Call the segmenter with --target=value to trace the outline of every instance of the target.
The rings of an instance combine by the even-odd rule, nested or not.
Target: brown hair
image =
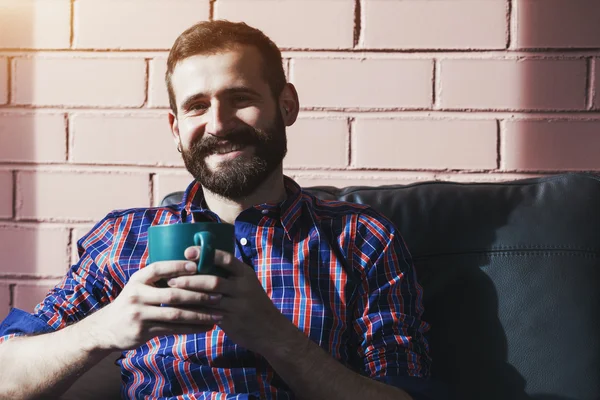
[[[176,40],[170,51],[167,63],[166,82],[171,110],[177,115],[176,101],[171,80],[174,69],[179,62],[191,56],[203,54],[217,54],[221,52],[232,50],[241,45],[249,45],[257,48],[262,57],[264,64],[264,76],[276,101],[286,85],[286,77],[283,69],[281,52],[275,44],[261,31],[242,22],[236,23],[224,20],[216,21],[205,21],[198,23],[184,31]]]

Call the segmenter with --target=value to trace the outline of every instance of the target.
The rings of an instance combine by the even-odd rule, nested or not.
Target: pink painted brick
[[[0,322],[7,316],[10,311],[10,287],[9,283],[5,282],[0,282]]]
[[[534,110],[574,110],[585,109],[587,69],[585,60],[558,60],[550,59],[530,60],[442,60],[440,70],[441,89],[440,100],[441,107],[445,109]]]
[[[431,169],[494,169],[497,165],[497,121],[421,120],[377,119],[357,119],[353,139],[353,165],[365,168]]]
[[[69,238],[69,232],[66,228],[42,226],[0,225],[0,253],[3,257],[0,269],[0,273],[18,275],[53,276],[63,276],[69,266],[68,242]]]
[[[94,221],[103,217],[112,210],[149,206],[149,176],[144,174],[63,172],[20,172],[17,176],[17,218],[24,219],[60,220]]]
[[[150,61],[149,66],[149,80],[148,107],[163,108],[169,107],[169,101],[167,89],[165,81],[165,76],[167,68],[166,58],[160,57],[161,58],[156,58]]]
[[[293,80],[299,92],[301,107],[330,107],[339,108],[343,107],[362,108],[430,108],[432,101],[432,93],[433,65],[431,60],[365,59],[308,59],[301,58],[293,60]]]
[[[28,113],[12,113],[0,114],[0,149],[0,161],[44,163],[62,162],[66,160],[66,123],[64,114],[45,114],[26,112]]]
[[[353,47],[354,29],[354,16],[355,0],[322,0],[316,1],[296,0],[220,0],[215,3],[215,17],[219,19],[226,19],[234,21],[242,21],[261,30],[275,42],[280,48],[303,48],[320,49],[349,48]]]
[[[371,48],[430,49],[502,49],[506,47],[507,38],[506,0],[457,0],[453,1],[441,0],[432,1],[414,0],[406,1],[372,0],[364,3],[364,47]]]
[[[98,0],[77,0],[75,4],[74,18],[75,16],[74,44],[76,48],[113,49],[170,49],[178,35],[196,22],[209,19],[209,0]]]
[[[161,165],[176,165],[183,166],[181,156],[177,151],[169,126],[166,111],[159,114],[150,115],[132,114],[78,114],[72,117],[70,125],[72,142],[72,146],[70,150],[71,160],[77,163],[118,164]]]
[[[11,218],[13,213],[13,173],[10,171],[0,171],[0,218]]]
[[[347,166],[348,162],[348,140],[349,132],[348,121],[345,119],[317,119],[299,118],[292,127],[288,128],[288,153],[284,161],[284,168],[318,168],[322,167],[333,168],[342,168]]]
[[[600,3],[596,1],[550,0],[520,0],[514,2],[517,19],[517,25],[516,46],[521,48],[600,48]]]
[[[600,170],[600,134],[600,121],[513,121],[507,122],[505,131],[502,136],[501,157],[501,165],[503,170],[537,171],[592,170]]]
[[[155,196],[154,197],[154,206],[158,206],[164,197],[171,193],[175,192],[184,191],[194,179],[189,173],[183,171],[178,174],[160,173],[155,176],[154,181]]]
[[[23,49],[64,49],[70,47],[70,28],[71,0],[54,0],[50,1],[38,0],[2,0],[0,7],[0,48]]]
[[[14,62],[13,85],[13,103],[21,105],[50,106],[60,106],[119,107],[139,107],[145,102],[146,70],[145,60],[139,59],[69,58],[56,57],[18,58]]]
[[[61,280],[45,280],[41,282],[20,282],[15,285],[14,290],[14,306],[22,310],[29,312],[33,312],[36,305],[43,301],[51,289],[57,285]]]
[[[0,105],[8,103],[8,89],[9,91],[8,82],[8,60],[4,57],[0,57]]]

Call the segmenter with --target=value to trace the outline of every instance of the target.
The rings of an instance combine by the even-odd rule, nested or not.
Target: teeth
[[[230,145],[225,145],[218,148],[216,152],[219,154],[225,154],[234,151],[236,151],[242,148],[242,146],[238,144],[232,144]]]

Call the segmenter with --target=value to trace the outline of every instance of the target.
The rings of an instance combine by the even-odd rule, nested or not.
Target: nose
[[[205,132],[213,136],[224,136],[231,127],[232,123],[233,116],[232,109],[226,105],[220,102],[215,102],[211,107],[207,116],[208,120],[206,126]]]

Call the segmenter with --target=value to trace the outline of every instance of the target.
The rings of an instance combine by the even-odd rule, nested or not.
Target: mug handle
[[[194,234],[194,241],[195,245],[201,247],[200,254],[197,266],[197,274],[203,269],[206,264],[212,266],[214,262],[215,251],[212,245],[214,240],[214,236],[211,232],[203,231]]]

